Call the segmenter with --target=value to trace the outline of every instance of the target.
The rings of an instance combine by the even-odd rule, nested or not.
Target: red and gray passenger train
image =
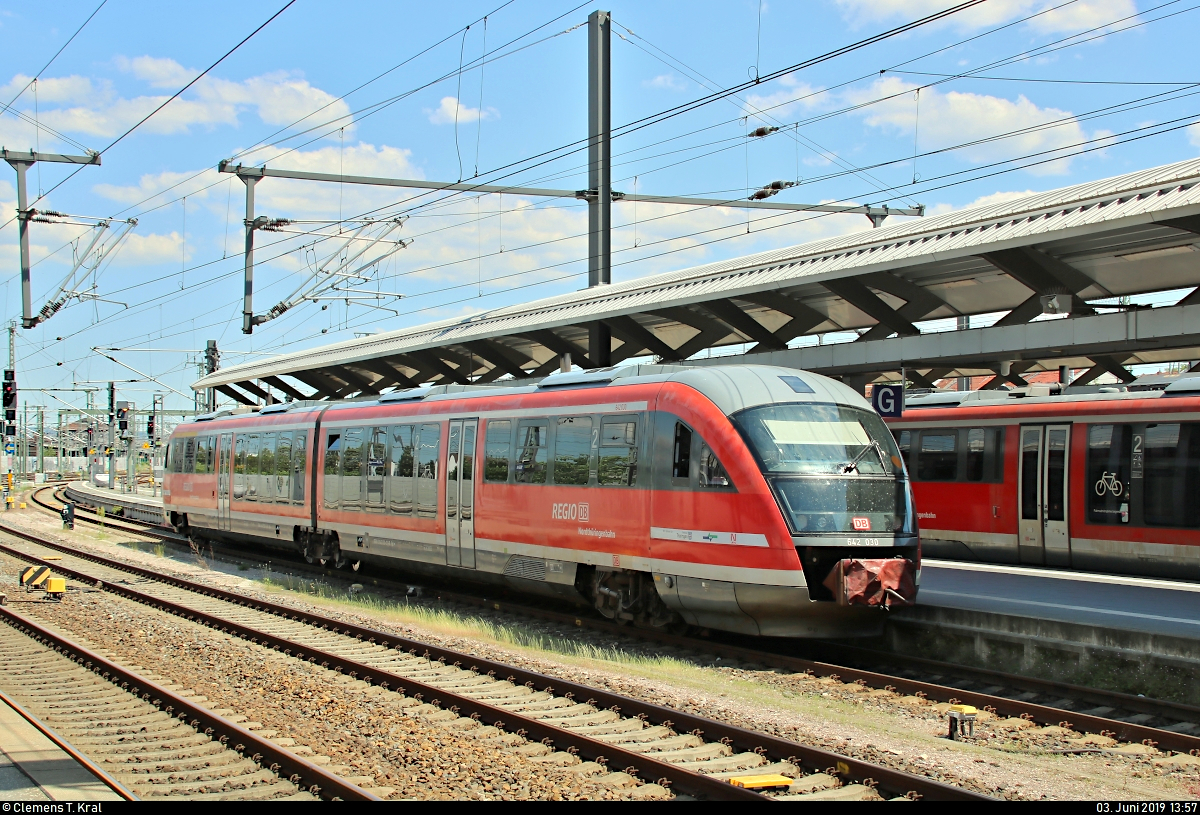
[[[714,367],[636,366],[552,375],[534,384],[420,387],[359,401],[279,404],[203,417],[177,427],[170,440],[163,495],[170,522],[197,537],[293,549],[313,561],[392,569],[564,597],[593,605],[610,619],[650,626],[688,625],[755,635],[789,637],[868,635],[880,631],[885,616],[876,607],[915,602],[921,555],[911,490],[893,436],[860,395],[838,382],[808,372],[740,364]]]
[[[1200,377],[1181,378],[1162,391],[1073,393],[1051,385],[1016,391],[945,392],[910,397],[902,418],[888,422],[906,461],[916,497],[925,556],[957,560],[1039,565],[1091,571],[1200,580]]]

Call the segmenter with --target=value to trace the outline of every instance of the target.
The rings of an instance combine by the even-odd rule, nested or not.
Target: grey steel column
[[[116,424],[115,383],[109,382],[108,443],[108,489],[116,489],[115,468]]]
[[[970,391],[970,377],[961,377],[957,377],[956,390],[960,392]],[[970,317],[969,316],[958,316],[956,326],[957,330],[970,330]]]
[[[245,224],[246,230],[244,259],[245,263],[244,286],[243,325],[242,332],[250,335],[253,331],[253,275],[254,261],[253,257],[255,224],[254,205],[254,190],[259,178],[242,176],[241,180],[246,184]]]
[[[44,449],[45,445],[44,432],[44,415],[45,407],[39,407],[37,412],[38,432],[37,473],[44,473]]]
[[[17,172],[17,199],[20,257],[20,265],[22,304],[22,327],[31,328],[33,323],[31,292],[31,270],[29,236],[29,223],[30,215],[28,211],[26,175],[31,162],[8,160]]]
[[[595,11],[588,18],[589,81],[588,89],[589,127],[589,287],[611,284],[611,73],[610,50],[611,19],[608,11]],[[591,324],[589,332],[589,357],[593,367],[607,367],[610,363],[611,340],[608,326],[599,322]]]

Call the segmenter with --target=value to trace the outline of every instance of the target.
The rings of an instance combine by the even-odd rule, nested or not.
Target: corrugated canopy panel
[[[1010,310],[1004,321],[1021,324],[1042,313],[1044,295],[1064,295],[1073,314],[1093,314],[1087,300],[1200,285],[1200,158],[993,204],[557,296],[456,319],[388,332],[223,369],[194,383],[193,389],[214,387],[244,402],[265,399],[267,387],[300,398],[340,398],[429,382],[491,381],[507,374],[519,378],[549,373],[564,353],[586,366],[588,326],[601,321],[612,331],[612,361],[652,354],[667,360],[686,359],[712,347],[755,342],[754,350],[780,350],[799,336],[858,329],[861,342],[917,334],[916,321]]]

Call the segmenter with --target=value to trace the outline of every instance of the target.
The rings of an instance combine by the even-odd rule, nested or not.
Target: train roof
[[[1200,396],[1200,374],[1186,374],[1156,390],[1126,390],[1114,387],[1090,388],[1086,391],[1058,385],[1038,385],[1010,390],[940,391],[905,395],[905,412],[939,408],[992,408],[1017,404],[1069,404],[1171,398]]]
[[[253,407],[227,409],[195,417],[194,422],[228,421],[255,416],[282,414],[297,415],[327,409],[333,411],[419,401],[424,403],[457,400],[466,397],[485,397],[568,391],[671,382],[683,384],[703,394],[728,416],[750,407],[787,402],[818,402],[870,407],[860,394],[840,382],[814,373],[776,366],[739,364],[700,367],[681,365],[632,365],[592,370],[555,373],[534,382],[524,380],[486,385],[434,385],[395,391],[382,395],[338,401],[285,402],[259,408]]]

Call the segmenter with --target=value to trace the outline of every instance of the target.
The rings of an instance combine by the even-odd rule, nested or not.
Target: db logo
[[[869,531],[871,528],[870,519],[866,517],[854,517],[852,520],[852,526],[854,530],[861,531]]]
[[[552,518],[558,520],[566,520],[586,522],[590,520],[590,515],[589,504],[581,502],[579,503],[554,503],[551,510]]]

